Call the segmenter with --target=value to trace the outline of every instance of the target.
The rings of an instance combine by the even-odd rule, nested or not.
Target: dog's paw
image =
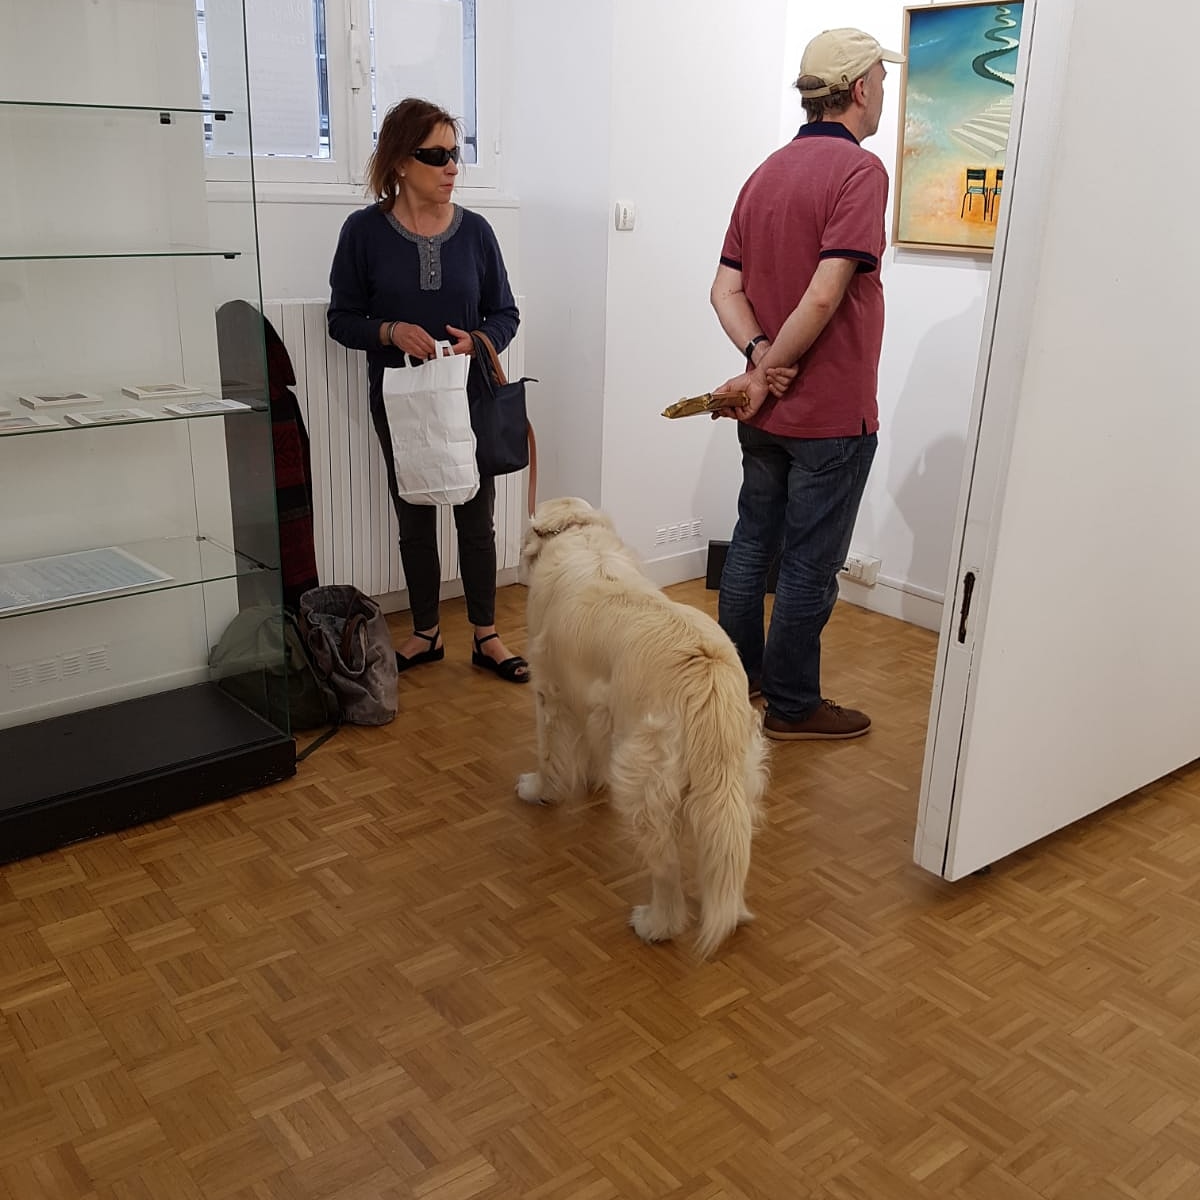
[[[654,943],[671,940],[680,934],[686,926],[686,917],[673,922],[661,914],[654,912],[649,904],[633,907],[629,923],[641,940],[648,943]]]
[[[517,780],[516,791],[520,799],[527,803],[542,805],[547,803],[543,796],[543,786],[541,777],[538,772],[522,773]]]
[[[755,914],[743,905],[739,913],[737,922],[739,926],[753,922],[755,919]]]

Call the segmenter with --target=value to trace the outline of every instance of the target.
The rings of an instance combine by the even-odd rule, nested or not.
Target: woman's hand
[[[452,350],[454,354],[474,355],[474,345],[469,332],[447,325],[446,329],[452,344]]]
[[[436,343],[432,336],[420,326],[396,321],[391,331],[391,344],[416,358],[427,359],[434,357],[437,352]]]

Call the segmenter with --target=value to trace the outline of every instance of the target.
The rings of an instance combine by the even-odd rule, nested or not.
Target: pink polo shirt
[[[799,374],[783,397],[769,397],[750,423],[776,435],[809,438],[851,436],[878,430],[877,386],[884,317],[884,301],[878,267],[886,244],[884,224],[888,193],[887,173],[879,158],[861,147],[846,127],[834,121],[804,125],[795,139],[771,155],[748,179],[737,199],[722,250],[721,263],[741,271],[743,289],[763,330],[773,340],[798,304],[823,258],[850,258],[860,264],[835,314],[799,363]]]

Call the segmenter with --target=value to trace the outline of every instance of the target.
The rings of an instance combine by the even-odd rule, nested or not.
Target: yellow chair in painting
[[[989,211],[989,191],[987,185],[987,173],[986,168],[965,168],[966,183],[960,208],[960,219],[964,216],[965,212],[973,208],[974,196],[980,196],[983,201],[985,220]]]
[[[997,204],[1002,192],[1004,168],[1000,167],[995,169],[994,178],[994,183],[990,191],[986,207],[988,219],[996,220]]]

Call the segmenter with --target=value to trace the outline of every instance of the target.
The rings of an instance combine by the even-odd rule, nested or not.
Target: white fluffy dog
[[[681,880],[680,839],[686,828],[695,841],[700,908],[697,952],[705,957],[742,922],[752,918],[742,898],[750,861],[751,839],[767,780],[767,750],[759,718],[749,700],[746,676],[731,640],[709,616],[668,598],[643,574],[608,517],[578,498],[548,500],[538,507],[523,541],[519,576],[528,586],[528,655],[536,702],[538,770],[518,778],[517,793],[527,802],[560,801],[606,784],[612,804],[634,833],[639,854],[652,874],[652,901],[634,909],[630,923],[645,942],[674,938],[687,926],[688,914]]]

